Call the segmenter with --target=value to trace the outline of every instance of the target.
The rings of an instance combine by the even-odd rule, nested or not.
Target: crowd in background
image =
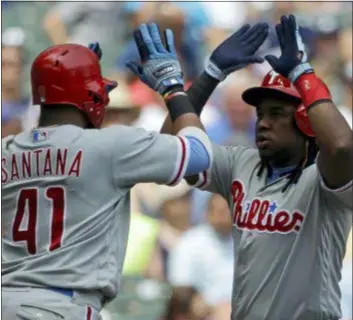
[[[352,127],[352,2],[216,2],[92,2],[55,2],[22,2],[2,1],[2,137],[36,127],[40,108],[31,105],[29,74],[31,62],[39,52],[50,45],[71,42],[87,45],[98,40],[103,50],[102,68],[105,75],[120,82],[118,88],[111,93],[111,99],[104,125],[108,126],[117,123],[141,127],[151,130],[159,131],[167,112],[160,97],[132,75],[125,66],[126,60],[138,60],[138,52],[132,38],[132,30],[142,22],[156,21],[162,30],[170,27],[174,32],[176,47],[188,86],[202,72],[205,59],[218,44],[243,24],[265,21],[271,25],[270,35],[260,50],[262,54],[279,53],[279,46],[274,27],[282,14],[294,13],[301,27],[301,33],[309,54],[310,61],[319,76],[323,78],[332,92],[334,101]],[[137,185],[132,192],[132,221],[127,255],[124,267],[126,282],[121,297],[103,312],[104,319],[114,319],[114,314],[120,313],[121,319],[137,319],[154,320],[163,313],[169,312],[169,319],[180,313],[188,313],[189,320],[214,319],[221,320],[229,318],[233,271],[233,247],[231,233],[230,213],[225,200],[219,196],[191,189],[183,183],[173,188],[148,184]],[[241,100],[241,93],[247,88],[260,84],[262,77],[271,69],[266,62],[248,67],[229,76],[217,89],[208,102],[201,117],[209,135],[214,143],[254,147],[255,111]],[[342,294],[342,309],[345,320],[352,319],[352,252],[350,239],[343,265]],[[185,296],[192,297],[176,310],[171,297],[174,290],[185,290]]]

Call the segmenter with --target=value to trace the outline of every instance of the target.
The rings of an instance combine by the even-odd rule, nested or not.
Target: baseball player
[[[235,263],[232,304],[232,320],[337,320],[341,317],[339,280],[347,239],[352,223],[352,207],[353,150],[352,131],[332,101],[329,90],[306,60],[306,53],[293,15],[282,17],[276,29],[282,52],[280,57],[268,56],[264,57],[274,70],[264,77],[261,87],[247,89],[242,96],[245,101],[256,108],[257,115],[256,134],[257,150],[241,147],[213,146],[214,160],[210,169],[196,178],[186,178],[190,184],[222,195],[229,203],[233,228]],[[241,36],[229,38],[213,52],[203,74],[187,92],[193,97],[194,92],[204,92],[202,99],[193,98],[194,108],[200,113],[204,102],[219,82],[225,78],[231,65],[234,70],[244,66],[244,59],[248,53]],[[167,133],[169,124],[167,119],[162,130]],[[229,58],[232,47],[233,59]]]
[[[32,131],[9,136],[2,140],[1,178],[2,188],[2,314],[5,319],[100,319],[99,312],[104,304],[116,296],[119,290],[119,280],[123,265],[128,235],[130,215],[130,189],[138,182],[152,182],[163,184],[176,184],[184,177],[207,170],[212,162],[211,144],[183,89],[182,73],[174,50],[173,35],[170,30],[166,30],[167,46],[163,46],[156,24],[143,24],[133,33],[142,58],[141,64],[134,64],[148,85],[163,96],[172,119],[174,136],[148,132],[142,129],[118,125],[98,130],[103,120],[105,107],[109,102],[108,94],[117,84],[102,77],[100,67],[101,49],[97,43],[87,48],[81,45],[69,44],[53,46],[40,53],[33,62],[31,73],[33,102],[41,106],[40,126]]]

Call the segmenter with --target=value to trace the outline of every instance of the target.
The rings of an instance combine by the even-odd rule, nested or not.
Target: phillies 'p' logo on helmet
[[[46,105],[72,105],[85,113],[88,117],[94,127],[100,127],[105,113],[105,108],[109,102],[108,90],[118,85],[115,81],[111,81],[102,77],[99,59],[95,53],[85,46],[74,44],[65,44],[50,47],[39,54],[35,59],[32,65],[31,72],[32,99],[33,104]]]
[[[276,98],[282,100],[286,100],[291,99],[297,102],[299,106],[298,107],[295,113],[295,119],[297,126],[302,133],[309,137],[313,137],[315,136],[310,123],[305,106],[300,102],[302,102],[300,94],[288,79],[275,72],[276,71],[272,70],[266,74],[262,82],[260,87],[255,87],[247,89],[242,95],[243,100],[248,104],[256,107],[262,99],[269,98]]]

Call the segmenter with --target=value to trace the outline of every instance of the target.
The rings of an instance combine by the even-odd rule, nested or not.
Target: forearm
[[[165,100],[166,105],[169,111],[169,118],[171,123],[170,130],[169,134],[175,135],[181,130],[186,127],[195,127],[200,129],[204,131],[204,128],[195,110],[191,104],[187,96],[181,88],[174,90],[174,92],[170,94],[170,98],[167,97]],[[165,131],[161,133],[166,133]]]
[[[204,106],[216,88],[220,81],[210,76],[204,71],[193,83],[186,92],[188,96],[190,102],[194,108],[196,113],[200,116]]]
[[[343,186],[353,179],[353,169],[352,165],[353,161],[353,150],[352,131],[344,118],[336,107],[332,102],[322,102],[309,110],[308,115],[315,133],[320,152],[318,163],[320,172],[328,187],[335,189]]]
[[[190,177],[192,182],[196,176],[193,175],[208,169],[212,162],[212,149],[210,141],[206,134],[203,126],[199,118],[188,99],[187,95],[183,91],[180,87],[176,93],[175,91],[166,98],[165,97],[165,102],[169,110],[171,126],[170,134],[184,136],[189,140],[190,148],[190,154],[188,161],[187,169],[185,175]]]
[[[204,71],[193,83],[186,92],[188,97],[189,101],[193,107],[197,115],[200,116],[201,112],[202,112],[203,108],[211,95],[219,83],[219,81],[215,79],[210,76]],[[172,122],[170,116],[168,115],[165,120],[161,129],[161,133],[165,133],[172,134]]]
[[[304,104],[307,108],[308,117],[318,145],[320,150],[320,155],[318,164],[320,171],[328,185],[331,187],[339,187],[352,180],[353,176],[352,164],[353,162],[353,142],[352,131],[343,116],[331,100],[331,96],[326,86],[313,72],[299,77],[295,83],[297,89],[301,95]]]
[[[240,69],[249,64],[256,63],[262,63],[264,59],[254,54],[265,40],[268,34],[268,23],[260,23],[251,27],[247,24],[243,26],[236,32],[226,39],[214,50],[205,66],[205,70],[201,76],[196,79],[187,91],[188,97],[199,117],[207,101],[219,83],[225,79],[230,73]],[[171,133],[171,120],[167,117],[161,129],[161,133]]]
[[[332,102],[327,101],[320,103],[314,107],[308,110],[308,116],[316,136],[317,143],[321,151],[321,152],[334,153],[341,148],[347,148],[352,145],[352,131],[343,116]]]

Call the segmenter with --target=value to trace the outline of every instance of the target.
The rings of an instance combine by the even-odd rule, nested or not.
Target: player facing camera
[[[295,88],[288,79],[271,70],[264,78],[260,87],[250,88],[243,93],[242,98],[246,103],[255,107],[257,116],[256,127],[256,142],[261,160],[261,164],[258,173],[259,177],[266,166],[268,170],[270,178],[273,173],[272,167],[287,169],[285,173],[291,172],[288,183],[283,190],[284,192],[292,182],[296,182],[299,178],[303,169],[314,162],[318,151],[313,133],[305,108],[303,108],[299,92]]]
[[[352,181],[353,141],[350,127],[333,102],[330,91],[309,63],[295,17],[281,16],[281,20],[275,27],[281,50],[280,57],[269,55],[264,57],[274,71],[266,75],[260,87],[247,89],[241,97],[250,105],[256,107],[257,114],[256,139],[258,150],[242,146],[220,146],[212,143],[214,157],[211,169],[193,178],[187,178],[189,184],[210,192],[219,194],[229,202],[233,228],[235,272],[232,299],[232,319],[291,320],[309,320],[313,319],[332,320],[341,319],[339,281],[341,277],[341,263],[352,222]],[[219,83],[231,73],[250,64],[263,62],[256,52],[267,33],[267,27],[260,24],[252,27],[245,26],[221,43],[212,53],[206,63],[205,72],[188,89],[188,95],[199,115],[205,103]],[[166,122],[163,129],[167,129]]]

